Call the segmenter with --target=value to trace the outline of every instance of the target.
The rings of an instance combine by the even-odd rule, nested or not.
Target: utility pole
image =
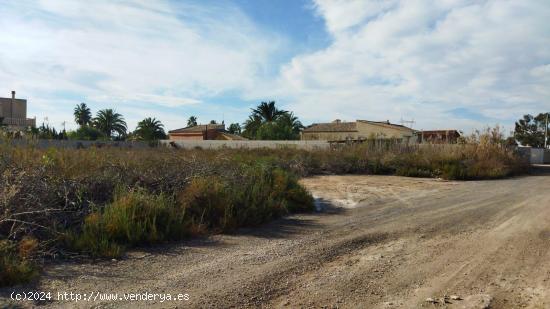
[[[548,132],[548,123],[549,113],[546,113],[545,131],[544,147],[546,150],[547,146]]]
[[[415,123],[416,123],[414,119],[410,120],[405,120],[401,117],[400,121],[401,125],[405,126],[404,125],[406,124],[410,126],[408,127],[412,129]]]

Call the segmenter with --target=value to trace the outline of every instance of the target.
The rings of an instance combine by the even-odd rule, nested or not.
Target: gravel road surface
[[[19,287],[16,291],[36,290],[52,292],[57,297],[57,292],[91,293],[155,293],[188,294],[188,301],[64,301],[40,302],[36,304],[44,307],[121,308],[151,307],[164,308],[392,308],[550,308],[550,175],[540,174],[504,180],[461,182],[387,176],[320,176],[301,180],[317,198],[319,213],[291,216],[260,227],[240,230],[235,235],[219,235],[208,238],[132,251],[123,260],[82,263],[61,263],[47,266],[40,282],[31,287]],[[4,301],[13,288],[0,291]],[[23,307],[34,304],[19,302]]]

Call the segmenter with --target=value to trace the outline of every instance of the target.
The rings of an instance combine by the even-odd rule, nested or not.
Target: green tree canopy
[[[241,127],[239,123],[231,123],[228,129],[229,133],[239,135],[241,134]]]
[[[263,102],[255,108],[251,110],[251,113],[246,121],[245,120],[243,135],[248,138],[252,139],[269,140],[292,140],[299,139],[300,135],[300,132],[304,127],[297,117],[291,112],[280,110],[275,106],[275,101],[268,102]]]
[[[523,118],[518,120],[515,124],[514,136],[517,141],[524,145],[535,147],[544,147],[545,129],[548,133],[548,127],[546,123],[547,117],[550,117],[549,113],[541,113],[535,117],[529,114],[523,116]],[[550,144],[550,131],[549,134],[549,138],[547,142]]]
[[[137,127],[134,133],[137,139],[149,141],[162,139],[167,138],[164,129],[164,125],[158,120],[154,118],[148,117],[138,123]]]
[[[75,121],[79,126],[83,126],[88,125],[91,123],[92,117],[91,111],[89,107],[84,103],[79,103],[74,109],[74,113]]]
[[[100,130],[105,136],[112,137],[116,133],[117,137],[120,138],[124,137],[126,135],[127,125],[122,115],[110,109],[99,110],[96,116],[93,120],[94,127]]]
[[[73,140],[90,140],[88,141],[102,140],[107,139],[107,136],[105,135],[99,130],[93,127],[89,126],[80,126],[76,131],[72,131],[68,133],[68,137]]]
[[[187,122],[187,126],[189,127],[196,126],[197,124],[197,117],[195,116],[190,116]]]
[[[270,101],[269,103],[267,102],[262,102],[254,109],[252,109],[252,115],[256,116],[260,118],[262,122],[271,122],[277,120],[278,117],[286,113],[286,111],[281,110],[277,109],[275,105],[275,101]]]

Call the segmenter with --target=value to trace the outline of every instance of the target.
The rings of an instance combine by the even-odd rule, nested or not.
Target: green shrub
[[[184,212],[178,209],[176,203],[171,199],[162,194],[154,195],[138,189],[122,193],[122,191],[116,193],[114,201],[110,204],[104,207],[102,211],[92,213],[86,217],[81,232],[74,241],[74,245],[79,251],[86,252],[94,256],[106,256],[110,257],[119,256],[123,251],[123,247],[144,244],[153,244],[168,239],[179,239],[185,234],[183,220]]]
[[[86,216],[81,228],[70,239],[71,246],[75,249],[93,256],[116,257],[122,255],[126,247],[145,244],[152,244],[168,240],[178,240],[189,236],[214,232],[230,231],[242,226],[250,226],[260,224],[289,213],[300,211],[308,211],[313,209],[313,200],[310,194],[298,184],[296,177],[280,169],[263,166],[261,167],[243,167],[238,173],[239,180],[215,176],[195,177],[173,198],[164,193],[156,194],[143,189],[127,190],[118,189],[113,202]]]
[[[69,139],[76,140],[89,140],[93,141],[98,140],[107,140],[108,138],[101,131],[96,128],[86,125],[84,125],[79,127],[76,131],[70,131],[68,134]]]
[[[38,273],[37,268],[29,258],[36,247],[36,241],[29,238],[25,238],[20,242],[19,246],[14,242],[6,240],[0,240],[0,287],[13,285],[27,282],[34,278]]]
[[[296,177],[280,169],[269,168],[264,165],[259,165],[256,167],[244,168],[239,175],[239,181],[229,181],[216,176],[193,179],[190,183],[178,196],[178,200],[184,209],[194,231],[212,230],[217,231],[229,231],[241,226],[257,225],[288,213],[313,209],[313,201],[311,195],[302,187],[298,183]]]
[[[462,180],[500,178],[523,173],[528,169],[528,163],[511,149],[498,144],[482,142],[459,145],[419,145],[409,146],[391,142],[368,142],[362,145],[346,146],[328,150],[266,149],[175,150],[163,148],[147,149],[67,149],[45,150],[29,147],[13,147],[0,143],[0,239],[2,245],[0,272],[3,282],[18,282],[35,274],[32,251],[16,249],[21,243],[23,248],[39,247],[41,256],[57,256],[74,251],[96,256],[119,257],[127,247],[180,239],[194,235],[230,231],[239,227],[256,225],[289,213],[313,210],[313,200],[310,194],[298,184],[298,177],[323,174],[361,173],[366,174],[390,174],[420,177],[437,177]]]

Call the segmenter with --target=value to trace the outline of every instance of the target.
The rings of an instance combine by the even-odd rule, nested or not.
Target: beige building
[[[15,91],[12,91],[12,98],[0,98],[0,117],[2,120],[2,125],[7,125],[11,129],[24,129],[28,127],[36,127],[36,119],[32,118],[27,118],[27,100],[23,99],[15,99]]]
[[[245,140],[247,139],[237,135],[231,134],[225,130],[225,124],[207,124],[205,125],[198,125],[169,131],[169,139],[172,140],[234,140]]]
[[[405,142],[416,142],[416,132],[412,129],[401,125],[393,124],[389,122],[381,122],[362,120],[358,120],[354,122],[344,122],[336,120],[330,123],[324,123],[312,124],[303,130],[301,140],[324,140],[333,142],[352,141],[359,141],[369,139],[399,139]]]

